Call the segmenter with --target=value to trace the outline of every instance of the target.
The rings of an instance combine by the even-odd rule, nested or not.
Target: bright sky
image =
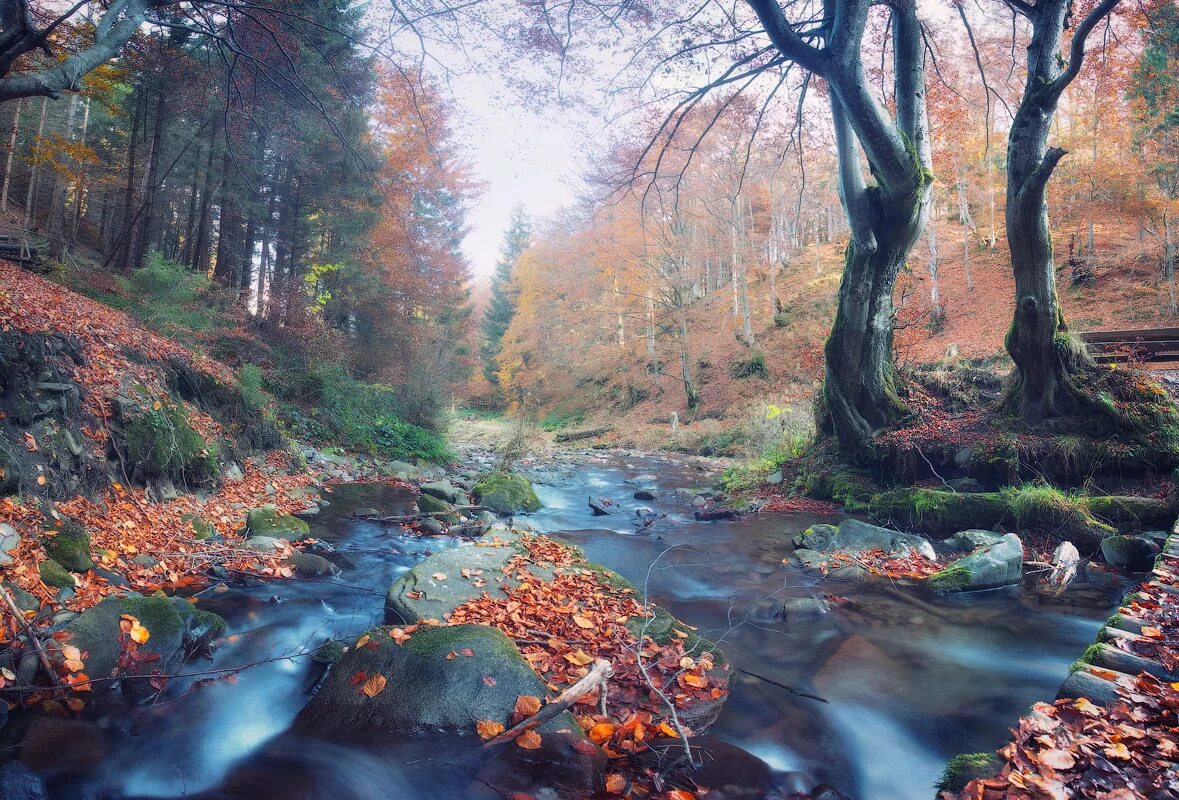
[[[575,200],[579,178],[586,166],[584,139],[586,131],[556,109],[539,112],[522,108],[519,102],[490,75],[469,75],[463,77],[461,85],[450,84],[455,104],[454,124],[460,140],[466,142],[476,179],[484,184],[484,191],[472,207],[468,217],[470,232],[464,241],[464,249],[477,278],[487,276],[493,269],[512,208],[518,204],[524,205],[534,221],[548,216]]]

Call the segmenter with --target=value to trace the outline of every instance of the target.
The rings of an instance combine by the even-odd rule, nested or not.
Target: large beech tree
[[[1028,44],[1025,88],[1012,123],[1008,139],[1006,230],[1015,280],[1016,309],[1005,344],[1017,368],[1011,399],[1024,418],[1033,425],[1084,413],[1087,409],[1100,410],[1100,406],[1084,386],[1083,377],[1093,366],[1083,348],[1073,343],[1057,296],[1052,245],[1045,188],[1065,150],[1047,144],[1060,96],[1081,70],[1088,37],[1119,0],[1102,0],[1074,27],[1066,59],[1062,52],[1064,33],[1072,24],[1073,0],[1003,0],[1030,23],[1031,37]]]

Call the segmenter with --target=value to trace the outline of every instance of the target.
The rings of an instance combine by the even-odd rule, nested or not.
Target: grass
[[[569,411],[554,409],[545,415],[538,424],[539,429],[549,432],[556,431],[565,428],[582,424],[585,419],[584,411],[578,410]]]

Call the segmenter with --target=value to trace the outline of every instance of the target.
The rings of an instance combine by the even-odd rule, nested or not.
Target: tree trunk
[[[79,169],[78,179],[76,184],[75,193],[74,211],[72,223],[71,240],[77,242],[81,221],[85,211],[87,190],[87,164],[82,164]],[[79,142],[84,145],[87,139],[91,102],[90,98],[86,98],[84,102],[80,137]]]
[[[1163,218],[1164,240],[1164,273],[1167,283],[1170,313],[1174,314],[1179,313],[1179,298],[1177,298],[1175,270],[1176,251],[1177,247],[1172,229],[1174,223],[1171,215],[1164,211]]]
[[[19,126],[20,117],[23,105],[23,97],[15,104],[8,142],[5,172],[2,189],[0,193],[0,213],[7,212],[9,193]]]
[[[41,142],[43,135],[46,118],[48,98],[43,98],[39,119],[37,133],[32,145],[34,157],[34,163],[30,175],[26,195],[24,226],[25,230],[31,230],[34,217],[35,193],[41,158]]]

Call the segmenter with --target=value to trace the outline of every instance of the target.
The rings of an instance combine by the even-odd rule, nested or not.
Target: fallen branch
[[[561,693],[556,699],[542,707],[537,713],[521,721],[509,729],[490,740],[484,745],[485,749],[514,740],[526,731],[536,728],[564,712],[582,697],[599,685],[605,688],[606,682],[613,673],[611,663],[604,659],[597,659],[592,668],[585,676]]]
[[[797,696],[815,700],[824,703],[830,703],[828,699],[808,693],[803,690],[787,685],[753,672],[737,667],[737,671],[748,676],[765,682],[776,687],[789,692]]]
[[[6,587],[0,585],[0,590],[3,594],[4,599],[17,624],[23,628],[24,633],[36,651],[41,664],[54,686],[60,686],[60,681],[41,642],[17,605]]]
[[[365,521],[387,523],[399,523],[416,521],[427,518],[442,517],[458,512],[487,510],[485,506],[479,505],[462,505],[452,507],[446,511],[420,512],[412,514],[386,516],[382,517],[350,516],[351,519],[356,519]]]
[[[614,425],[556,434],[553,440],[557,443],[562,443],[575,441],[590,438],[595,438],[610,432],[614,429]]]

